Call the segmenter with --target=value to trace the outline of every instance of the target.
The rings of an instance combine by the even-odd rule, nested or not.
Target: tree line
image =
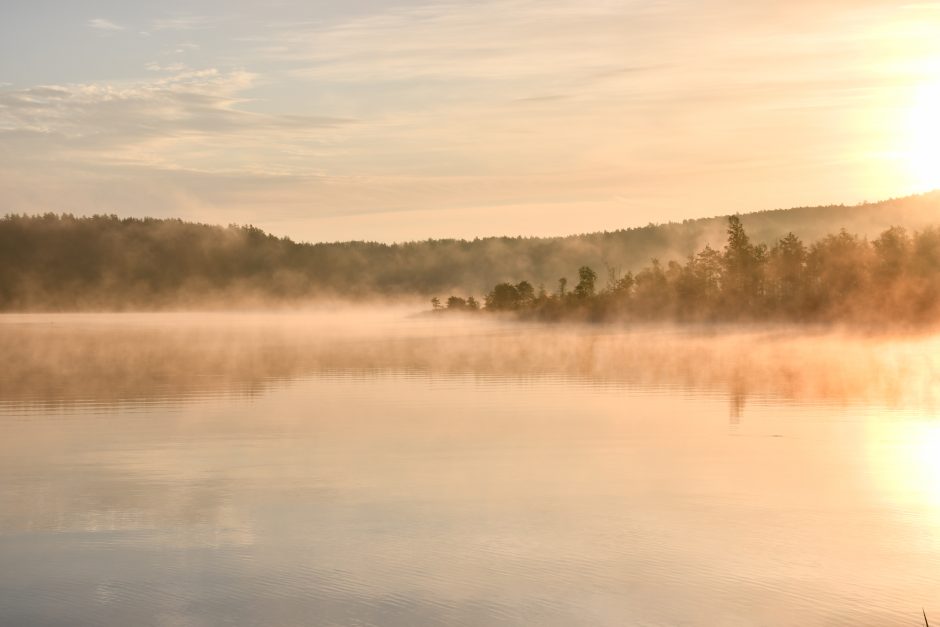
[[[0,217],[0,310],[102,310],[256,306],[334,298],[348,299],[395,298],[413,300],[460,290],[483,295],[495,284],[525,277],[530,286],[547,285],[554,296],[558,277],[583,264],[607,274],[598,284],[597,293],[609,291],[611,268],[621,268],[640,283],[630,290],[642,292],[643,268],[650,258],[680,259],[724,238],[726,218],[710,218],[562,237],[492,237],[469,240],[440,239],[388,244],[364,241],[303,243],[270,234],[250,225],[215,226],[174,219],[126,218],[110,215],[79,216],[51,213]],[[790,230],[809,242],[846,224],[871,237],[894,223],[916,229],[934,223],[940,209],[940,191],[872,204],[790,209],[751,213],[742,218],[755,241],[774,241]],[[466,308],[484,308],[485,298],[465,302]],[[581,277],[560,291],[573,293]],[[522,285],[520,300],[529,301],[529,291]],[[672,267],[668,263],[659,269],[669,275]],[[534,300],[542,291],[533,287]]]
[[[578,271],[577,282],[571,287],[566,277],[560,278],[550,291],[543,283],[536,287],[528,281],[497,283],[486,295],[481,308],[474,299],[451,296],[444,304],[433,298],[432,305],[436,311],[463,311],[512,312],[520,316],[548,320],[667,320],[691,322],[759,320],[801,322],[928,322],[940,319],[940,228],[927,228],[913,233],[895,225],[872,240],[849,233],[844,229],[808,244],[791,232],[769,245],[752,241],[737,215],[727,218],[727,242],[720,251],[707,245],[681,262],[654,260],[636,273],[607,266],[603,287],[596,271],[585,264]]]

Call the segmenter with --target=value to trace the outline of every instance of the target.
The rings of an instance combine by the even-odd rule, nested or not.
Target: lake
[[[0,624],[13,626],[418,625],[923,625],[922,608],[940,624],[940,335],[871,333],[786,327],[696,328],[524,325],[479,318],[411,316],[403,308],[270,313],[3,315],[0,324]]]

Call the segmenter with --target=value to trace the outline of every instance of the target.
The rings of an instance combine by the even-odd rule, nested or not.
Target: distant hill
[[[0,309],[140,309],[187,306],[222,306],[327,297],[414,297],[446,293],[479,294],[499,281],[526,281],[552,289],[560,276],[573,278],[579,266],[590,265],[604,278],[607,266],[625,271],[644,267],[651,259],[682,259],[708,243],[719,250],[725,242],[726,216],[555,238],[494,237],[471,240],[431,240],[388,245],[374,242],[300,243],[270,235],[254,227],[236,226],[223,227],[172,220],[47,214],[39,216],[8,215],[0,220]],[[743,214],[742,221],[753,241],[771,243],[791,231],[808,242],[841,229],[871,237],[896,224],[914,230],[940,222],[940,190],[926,194],[854,206],[805,207]]]

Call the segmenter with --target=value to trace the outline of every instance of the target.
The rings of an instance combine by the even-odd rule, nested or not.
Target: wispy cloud
[[[103,18],[95,18],[88,21],[88,26],[94,29],[104,31],[120,31],[125,30],[125,27],[110,20]]]
[[[238,94],[255,84],[255,75],[243,71],[221,72],[214,69],[173,73],[150,81],[125,84],[94,83],[45,86],[0,91],[0,134],[9,149],[34,159],[71,157],[79,159],[87,166],[121,163],[198,171],[251,172],[277,174],[303,170],[305,157],[328,130],[350,122],[346,119],[313,115],[270,115],[243,110],[237,106],[245,101]],[[153,70],[164,72],[173,69],[154,65]]]
[[[200,49],[199,44],[188,42],[177,44],[165,51],[165,54],[183,55]]]
[[[652,22],[660,22],[664,10],[653,4],[590,2],[583,3],[565,2],[548,3],[531,0],[511,0],[423,6],[367,16],[338,25],[313,24],[282,28],[260,52],[272,58],[306,66],[296,71],[298,76],[350,80],[398,80],[416,78],[484,78],[513,80],[535,76],[563,75],[574,69],[593,71],[643,53],[644,44],[652,40]]]
[[[215,24],[216,20],[206,16],[176,16],[178,17],[161,18],[154,21],[151,29],[155,31],[168,30],[183,31],[202,30],[212,28]]]
[[[146,63],[145,67],[148,71],[157,72],[166,72],[177,73],[182,72],[188,69],[186,65],[182,63],[161,64],[156,62]]]

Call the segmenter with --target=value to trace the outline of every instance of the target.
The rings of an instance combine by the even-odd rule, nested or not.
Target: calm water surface
[[[5,316],[0,321],[0,624],[14,626],[419,625],[921,625],[921,607],[940,621],[940,343],[935,336],[877,337],[779,329],[693,330],[532,327],[404,317],[395,311],[265,315],[193,315]]]

